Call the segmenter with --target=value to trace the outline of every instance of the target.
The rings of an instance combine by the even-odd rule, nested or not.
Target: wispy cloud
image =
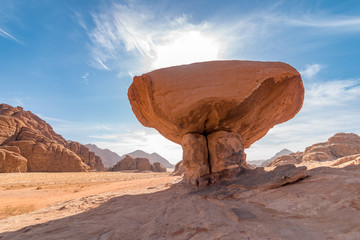
[[[297,18],[288,19],[287,23],[291,25],[298,26],[305,26],[319,28],[336,28],[340,30],[360,31],[360,17],[356,16],[344,16],[336,15],[319,17],[314,15],[305,15],[301,18],[295,19]]]
[[[86,85],[90,84],[89,83],[88,80],[89,82],[88,76],[89,78],[89,74],[87,71],[82,77],[83,80],[81,81]]]
[[[198,61],[213,60],[218,58],[218,50],[217,35],[208,31],[209,25],[205,22],[198,24],[193,24],[189,23],[189,17],[185,15],[176,16],[165,21],[161,19],[162,15],[157,16],[148,9],[131,5],[114,4],[101,13],[93,13],[92,16],[95,24],[95,28],[88,32],[91,42],[91,52],[94,62],[108,70],[107,63],[114,59],[121,61],[124,54],[129,58],[136,57],[140,57],[137,62],[141,62],[147,70],[172,65],[181,64]],[[122,66],[127,63],[122,62]]]
[[[320,64],[313,64],[309,65],[306,65],[305,69],[301,71],[300,70],[300,74],[303,76],[301,77],[307,78],[311,78],[317,74],[321,69],[322,68]]]
[[[14,41],[22,45],[26,45],[25,44],[10,34],[4,30],[0,28],[0,36],[1,36]]]
[[[261,57],[253,53],[250,57],[247,53],[249,48],[256,46],[261,49],[266,47],[262,41],[266,39],[270,41],[289,29],[300,28],[317,29],[312,33],[317,34],[318,29],[333,29],[328,34],[347,31],[360,31],[360,16],[340,16],[324,12],[320,14],[310,14],[300,10],[284,11],[283,4],[277,2],[265,10],[260,10],[229,18],[223,15],[220,17],[210,16],[205,20],[193,24],[191,16],[184,14],[169,17],[166,12],[153,12],[146,4],[129,2],[128,4],[113,4],[107,7],[103,7],[101,11],[92,13],[92,18],[95,24],[93,29],[86,28],[91,42],[91,51],[93,62],[103,69],[129,68],[133,72],[149,70],[156,68],[187,63],[191,62],[230,58],[234,57],[239,58],[239,54],[248,59],[257,59]],[[304,72],[304,77],[314,75],[322,66],[314,64]],[[125,53],[128,62],[130,59],[135,60],[135,64],[123,61]],[[143,66],[136,69],[132,65]],[[80,19],[79,24],[84,25]]]
[[[70,122],[66,120],[58,118],[44,116],[44,115],[37,113],[36,115],[40,117],[42,119],[46,121],[53,122],[57,123],[70,124]]]
[[[306,92],[305,104],[312,108],[317,107],[317,108],[327,106],[342,106],[350,104],[358,103],[360,99],[360,80],[336,80],[334,81],[318,82],[310,83],[308,88]]]

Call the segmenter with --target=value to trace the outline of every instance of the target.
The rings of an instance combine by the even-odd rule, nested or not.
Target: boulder
[[[136,158],[137,166],[137,170],[142,171],[151,171],[152,169],[151,165],[148,159],[146,158]]]
[[[185,169],[183,165],[183,161],[179,161],[175,166],[175,167],[172,173],[171,172],[171,176],[180,176],[184,174],[185,173]]]
[[[132,170],[136,170],[137,168],[137,166],[135,158],[132,157],[127,155],[126,157],[114,165],[110,170],[113,171]]]
[[[10,151],[4,149],[0,149],[0,173],[4,173],[21,172],[26,172],[27,170],[27,159],[23,157],[23,156],[16,152]]]
[[[154,162],[151,166],[151,171],[156,172],[165,172],[167,171],[165,167],[164,167],[158,162]]]
[[[211,175],[218,175],[216,171],[234,166],[246,166],[245,153],[239,154],[240,149],[248,148],[253,143],[264,136],[274,125],[284,122],[294,117],[301,108],[304,96],[304,89],[300,75],[293,67],[280,62],[226,61],[212,61],[159,69],[139,76],[135,76],[128,92],[128,97],[134,113],[138,120],[145,126],[157,129],[164,137],[178,144],[187,144],[183,149],[183,163],[186,170],[185,176],[191,183],[197,183]],[[199,159],[195,155],[204,153],[192,153],[193,149],[203,149],[203,143],[210,144],[209,137],[214,132],[228,132],[230,136],[239,136],[238,146],[233,146],[233,141],[224,141],[231,145],[224,148],[225,153],[216,152],[220,157],[232,156],[232,160],[219,158],[206,160],[205,152]],[[194,137],[201,134],[205,139],[197,142],[200,146],[190,146],[187,142],[190,134],[195,142],[202,137]],[[220,163],[222,161],[234,163],[235,159],[238,163],[229,165]],[[239,169],[229,172],[238,173]],[[210,165],[216,162],[216,166]]]

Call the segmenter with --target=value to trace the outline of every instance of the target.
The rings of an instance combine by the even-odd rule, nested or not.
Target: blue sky
[[[200,61],[227,59],[270,61],[283,61],[295,67],[302,75],[306,92],[304,105],[300,113],[293,119],[270,130],[266,136],[254,144],[246,151],[250,160],[267,159],[285,147],[293,151],[303,151],[305,147],[317,142],[325,141],[336,132],[352,132],[360,134],[360,1],[255,1],[154,1],[60,0],[56,1],[34,0],[0,0],[0,101],[15,106],[19,105],[37,114],[51,124],[55,130],[66,138],[84,143],[94,143],[103,148],[108,148],[120,154],[140,149],[150,152],[157,152],[174,163],[181,159],[181,147],[165,139],[152,129],[142,127],[133,114],[126,94],[133,77],[157,68]]]

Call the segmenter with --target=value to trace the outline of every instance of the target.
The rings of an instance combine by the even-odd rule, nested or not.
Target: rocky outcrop
[[[34,114],[29,111],[25,111],[20,107],[14,108],[5,104],[0,104],[0,149],[2,149],[4,160],[4,165],[13,167],[0,168],[0,172],[26,172],[60,172],[100,170],[104,169],[100,158],[96,156],[81,144],[67,141],[54,131],[51,126]],[[23,166],[26,161],[26,167]]]
[[[356,162],[356,155],[360,153],[360,138],[357,134],[351,133],[338,133],[333,136],[329,138],[327,142],[322,143],[318,143],[306,148],[304,152],[299,152],[288,155],[283,156],[274,160],[273,162],[268,165],[269,167],[278,166],[289,164],[297,164],[306,165],[313,162],[329,162],[329,164],[334,166],[339,165],[346,162],[351,162],[351,160],[354,165]],[[342,158],[348,156],[348,158]],[[335,161],[339,163],[335,163]]]
[[[27,159],[17,152],[5,150],[0,148],[0,173],[20,172],[26,172],[27,170]]]
[[[67,144],[67,147],[74,152],[79,156],[80,156],[81,160],[88,165],[91,169],[95,169],[96,170],[101,171],[105,170],[105,167],[103,166],[101,158],[99,156],[95,155],[95,153],[90,151],[87,147],[77,142],[72,141]]]
[[[265,167],[269,164],[274,160],[282,156],[292,154],[293,152],[287,149],[282,149],[282,150],[278,152],[273,156],[270,158],[266,160],[258,160],[246,161],[250,164],[254,166],[261,167]]]
[[[175,167],[172,173],[171,172],[171,176],[180,176],[185,173],[185,169],[183,165],[183,163],[184,162],[180,161],[175,165]]]
[[[146,158],[136,158],[127,155],[124,159],[121,160],[117,163],[111,168],[110,167],[109,171],[118,171],[129,170],[144,171],[165,172],[166,172],[166,168],[163,167],[160,163],[156,162],[152,164],[150,164],[149,160]]]
[[[243,150],[262,137],[275,125],[291,119],[301,108],[304,96],[304,90],[300,74],[293,68],[285,63],[275,62],[226,61],[213,61],[172,67],[161,69],[135,77],[128,91],[128,95],[132,109],[139,121],[145,126],[155,128],[165,137],[174,142],[183,145],[183,164],[186,170],[185,177],[192,183],[212,182],[220,177],[240,173],[242,165],[246,167],[245,155]],[[225,136],[221,143],[212,135]],[[200,146],[191,146],[189,140]],[[193,151],[199,148],[200,152]]]
[[[166,172],[167,170],[166,168],[162,166],[159,162],[154,162],[151,166],[151,171],[156,172]]]
[[[150,160],[148,161],[152,164],[156,162],[158,162],[163,166],[167,168],[172,168],[175,166],[168,161],[168,160],[156,153],[155,152],[150,154],[141,150],[135,150],[135,151],[128,153],[122,156],[121,158],[123,158],[127,155],[131,156],[135,158],[146,158]]]

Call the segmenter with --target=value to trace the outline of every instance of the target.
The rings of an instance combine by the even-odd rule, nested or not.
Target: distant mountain
[[[167,160],[158,154],[156,153],[152,153],[150,154],[145,152],[141,150],[136,150],[136,151],[129,153],[123,155],[122,158],[125,158],[126,155],[133,156],[131,157],[138,158],[148,158],[151,164],[155,162],[160,162],[161,164],[162,165],[167,168],[174,168],[174,165],[172,164]]]
[[[102,159],[103,165],[107,168],[113,167],[116,163],[122,159],[122,157],[108,149],[102,149],[98,147],[94,144],[86,144],[85,146],[88,148]]]
[[[141,150],[137,150],[133,152],[125,154],[122,157],[108,149],[102,149],[98,147],[94,144],[86,144],[85,146],[87,147],[97,155],[101,157],[104,166],[108,168],[113,166],[128,155],[133,157],[136,158],[147,158],[152,165],[155,162],[160,162],[164,167],[169,168],[173,168],[175,167],[164,158],[158,154],[156,153],[152,153],[150,154],[145,152]]]
[[[269,159],[265,160],[261,160],[247,161],[249,163],[253,165],[258,166],[264,167],[266,166],[274,160],[279,157],[293,153],[293,152],[287,149],[284,149],[282,150],[274,155],[274,156]]]

